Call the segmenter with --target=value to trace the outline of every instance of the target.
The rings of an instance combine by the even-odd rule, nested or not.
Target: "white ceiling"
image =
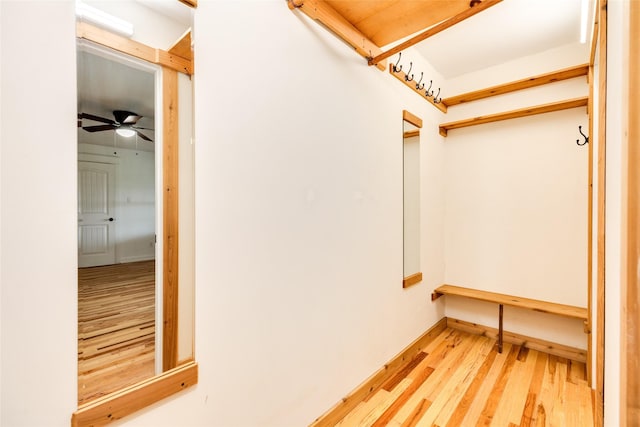
[[[191,8],[188,7],[176,0],[134,0],[137,2],[168,18],[181,24],[185,27],[190,27],[192,21]]]
[[[581,0],[505,0],[482,12],[416,45],[417,49],[446,80],[470,72],[475,71],[568,44],[578,43],[580,38],[580,22]]]

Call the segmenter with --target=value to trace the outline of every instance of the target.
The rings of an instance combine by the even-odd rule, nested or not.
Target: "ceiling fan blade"
[[[139,136],[143,139],[147,141],[153,142],[153,140],[149,138],[145,135],[138,131],[136,131],[138,135]]]
[[[150,128],[140,127],[136,126],[132,126],[133,129],[137,129],[148,130],[154,131],[154,129]]]
[[[90,114],[86,113],[79,113],[78,116],[79,119],[86,119],[100,122],[110,124],[116,124],[113,120]]]
[[[97,126],[93,126],[83,127],[83,129],[89,132],[94,132],[110,130],[115,129],[115,125],[99,125]]]

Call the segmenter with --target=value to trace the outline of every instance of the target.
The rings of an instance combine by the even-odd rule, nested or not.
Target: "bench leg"
[[[498,352],[502,354],[503,346],[503,306],[501,303],[499,306],[499,323],[498,344]]]

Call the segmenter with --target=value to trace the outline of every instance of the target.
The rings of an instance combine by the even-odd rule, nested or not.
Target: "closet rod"
[[[439,132],[442,136],[446,137],[449,130],[467,127],[493,122],[540,114],[574,108],[581,107],[586,107],[588,104],[588,97],[582,97],[573,99],[515,110],[467,119],[454,122],[444,123],[439,126]]]
[[[367,59],[375,55],[379,55],[382,51],[379,47],[365,36],[345,18],[332,8],[328,2],[317,0],[287,0],[289,9],[294,10],[300,10],[312,19],[317,21],[330,30],[336,35],[348,44],[359,54]],[[382,62],[375,66],[383,72],[386,68],[386,62]]]

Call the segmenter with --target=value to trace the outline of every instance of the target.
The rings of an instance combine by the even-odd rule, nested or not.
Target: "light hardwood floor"
[[[78,400],[81,404],[140,381],[154,375],[155,327],[155,261],[145,261],[141,262],[78,269]]]
[[[505,343],[502,355],[498,353],[495,339],[447,328],[414,359],[399,369],[397,373],[370,394],[339,422],[337,426],[440,426],[491,426],[508,427],[541,426],[584,427],[593,426],[592,391],[587,385],[585,364],[514,345]]]

